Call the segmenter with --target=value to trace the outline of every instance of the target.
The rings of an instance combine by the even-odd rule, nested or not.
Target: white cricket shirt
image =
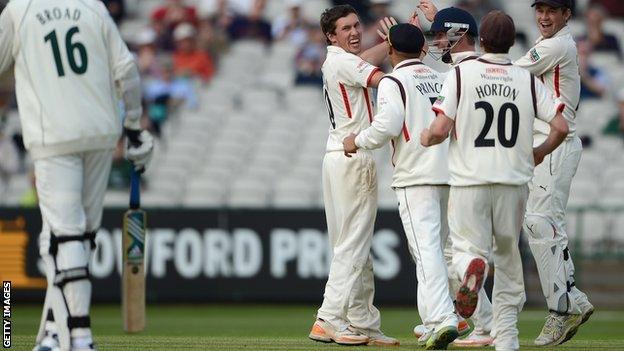
[[[404,187],[416,185],[431,185],[448,184],[449,177],[448,168],[448,140],[429,148],[423,147],[420,143],[420,134],[422,130],[430,125],[435,118],[435,114],[432,110],[432,105],[441,91],[442,81],[440,74],[417,59],[404,60],[394,68],[393,72],[385,76],[379,83],[377,95],[377,112],[370,127],[362,131],[356,138],[356,146],[365,149],[376,149],[391,141],[393,148],[392,162],[394,166],[392,187]]]
[[[16,93],[25,145],[34,158],[92,150],[113,148],[122,130],[114,81],[124,76],[131,66],[135,65],[134,60],[103,4],[94,0],[11,0],[0,16],[0,71],[5,71],[15,64]]]
[[[327,57],[322,67],[323,79],[323,92],[328,111],[330,125],[326,151],[344,151],[342,140],[352,133],[358,133],[363,129],[369,126],[373,118],[373,108],[370,95],[367,88],[375,72],[380,69],[355,55],[347,52],[341,48],[333,45],[327,48]]]
[[[527,69],[541,80],[549,90],[553,94],[565,104],[563,114],[568,123],[569,129],[568,137],[574,136],[576,132],[576,126],[575,119],[580,97],[580,80],[577,49],[569,27],[565,26],[551,38],[545,39],[541,37],[536,41],[536,45],[523,57],[513,63]],[[535,128],[536,133],[548,135],[550,129],[549,125],[536,119]]]
[[[506,54],[485,54],[478,59],[464,62],[457,66],[447,76],[439,98],[435,103],[433,109],[446,115],[455,121],[450,143],[449,156],[450,186],[464,186],[490,184],[502,184],[519,185],[527,183],[533,175],[534,162],[533,157],[533,127],[535,116],[547,123],[565,106],[558,100],[553,98],[544,85],[527,71],[517,66],[512,65]]]
[[[475,51],[465,51],[463,52],[451,53],[452,61],[451,67],[453,67],[465,61],[466,61],[478,58],[481,55]]]

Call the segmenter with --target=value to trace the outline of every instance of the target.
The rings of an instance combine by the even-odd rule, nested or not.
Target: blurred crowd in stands
[[[302,9],[305,0],[285,0],[284,12],[272,19],[265,18],[267,0],[165,0],[162,5],[154,9],[149,18],[149,24],[138,32],[130,46],[136,53],[144,84],[146,124],[156,136],[160,135],[162,125],[171,113],[181,106],[193,109],[199,105],[197,88],[207,84],[218,70],[219,60],[233,42],[243,39],[259,40],[269,46],[274,42],[281,41],[289,43],[297,48],[294,65],[296,85],[322,85],[320,69],[325,57],[325,37],[318,27],[318,18],[305,18]],[[624,87],[614,87],[605,69],[592,64],[590,58],[593,52],[611,53],[621,60],[622,54],[620,43],[613,34],[604,32],[603,21],[610,16],[624,18],[624,4],[617,0],[591,0],[584,14],[574,13],[577,18],[584,18],[586,29],[584,36],[577,38],[579,46],[579,63],[582,80],[582,99],[624,96]],[[359,11],[364,27],[364,48],[378,44],[379,38],[375,33],[378,20],[386,16],[393,16],[405,20],[410,14],[391,14],[392,0],[331,0],[332,5],[350,4]],[[478,20],[492,9],[504,8],[504,0],[458,0],[456,6],[461,7],[473,14]],[[106,4],[117,22],[122,21],[125,14],[123,0],[106,0]],[[529,48],[533,40],[524,33],[518,33],[519,42]],[[614,89],[621,88],[623,93],[613,93]],[[624,130],[624,120],[621,126],[618,130]]]
[[[212,79],[219,71],[219,62],[234,42],[245,39],[258,40],[269,47],[276,42],[289,43],[297,48],[292,69],[296,71],[293,84],[321,86],[322,82],[320,69],[325,57],[326,49],[325,38],[318,25],[318,18],[306,18],[302,10],[305,0],[164,0],[149,14],[138,14],[145,20],[145,25],[127,38],[129,46],[135,54],[142,77],[145,104],[143,124],[157,136],[161,135],[162,126],[179,108],[196,109],[201,102],[199,97],[202,87],[210,84]],[[611,54],[621,63],[622,57],[621,44],[613,33],[605,32],[603,24],[608,17],[624,20],[624,2],[620,0],[590,0],[584,13],[575,13],[575,20],[585,22],[584,36],[578,38],[579,63],[582,80],[582,99],[615,99],[620,111],[604,128],[604,134],[624,135],[624,83],[615,81],[613,76],[603,67],[592,63],[591,57],[596,53]],[[5,123],[7,116],[16,107],[10,83],[0,86],[0,196],[12,174],[29,172],[29,168],[24,161],[25,153],[18,128],[8,128]],[[350,4],[359,11],[364,27],[364,47],[371,47],[381,39],[376,35],[377,21],[385,16],[394,16],[399,20],[407,20],[409,13],[391,14],[392,0],[332,0],[329,4]],[[505,7],[504,0],[458,0],[456,5],[474,14],[477,20],[491,10]],[[127,165],[123,160],[123,147],[120,140],[110,185],[118,188],[127,186]],[[103,0],[116,23],[122,25],[127,15],[124,0]],[[270,19],[264,14],[269,1],[280,1],[285,4],[283,12]],[[528,48],[535,39],[519,32],[518,41]]]

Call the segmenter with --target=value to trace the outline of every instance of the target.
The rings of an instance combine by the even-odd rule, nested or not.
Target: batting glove
[[[131,162],[135,170],[140,173],[144,172],[145,169],[151,159],[153,150],[153,137],[147,130],[138,130],[124,129],[127,136],[126,141],[125,158]]]

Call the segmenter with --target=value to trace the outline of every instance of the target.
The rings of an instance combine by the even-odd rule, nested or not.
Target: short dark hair
[[[515,39],[515,26],[512,18],[501,10],[493,10],[486,15],[482,20],[480,26],[480,34],[481,42],[486,53],[508,53],[510,48],[514,45]]]
[[[326,9],[322,14],[320,20],[320,26],[322,31],[325,36],[327,44],[332,44],[327,35],[328,34],[335,34],[337,20],[343,17],[345,17],[352,13],[358,15],[357,11],[350,5],[339,5]]]

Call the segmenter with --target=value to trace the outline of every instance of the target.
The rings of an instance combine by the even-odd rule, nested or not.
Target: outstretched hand
[[[416,7],[421,10],[425,16],[425,17],[429,22],[433,22],[436,14],[438,11],[437,7],[434,5],[432,0],[420,0],[420,4]]]
[[[381,39],[385,41],[388,35],[389,31],[390,28],[395,25],[398,24],[396,20],[392,17],[384,17],[383,19],[379,20],[379,26],[377,30],[378,35],[382,38]]]

